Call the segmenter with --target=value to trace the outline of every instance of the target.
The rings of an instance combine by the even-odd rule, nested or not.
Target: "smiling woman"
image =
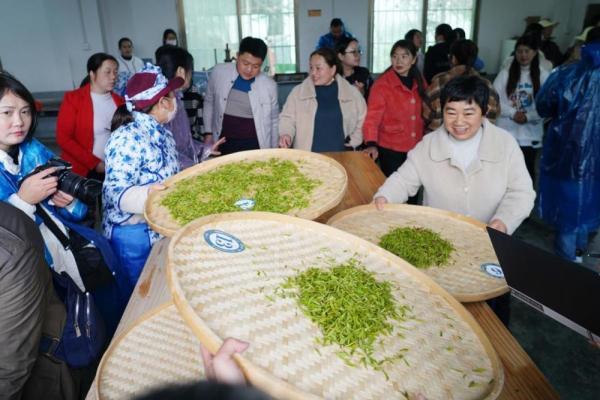
[[[393,174],[386,181],[375,195],[374,202],[379,208],[387,202],[402,203],[415,194],[422,184],[424,190],[423,204],[473,217],[493,228],[511,234],[529,214],[533,206],[535,194],[520,148],[511,134],[493,125],[483,116],[488,108],[489,89],[486,83],[478,76],[460,76],[450,81],[442,90],[441,101],[443,112],[443,126],[426,136],[408,155],[407,161]]]
[[[97,53],[88,58],[87,67],[90,83],[86,84],[79,89],[66,93],[59,111],[57,123],[57,142],[61,149],[61,157],[72,164],[72,171],[80,175],[91,177],[102,180],[105,172],[104,161],[104,148],[110,133],[110,122],[117,107],[123,104],[124,100],[112,91],[116,82],[118,67],[117,61],[113,56],[103,53]]]

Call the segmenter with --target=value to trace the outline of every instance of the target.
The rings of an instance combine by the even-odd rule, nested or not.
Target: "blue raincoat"
[[[553,118],[544,139],[540,171],[538,211],[544,220],[556,227],[560,233],[582,229],[587,232],[597,229],[600,224],[600,43],[596,42],[587,45],[581,50],[582,59],[579,63],[558,67],[548,78],[536,97],[537,110],[540,116]]]

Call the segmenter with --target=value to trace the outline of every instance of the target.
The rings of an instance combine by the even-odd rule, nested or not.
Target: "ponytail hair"
[[[133,122],[134,120],[133,114],[129,111],[125,103],[117,108],[112,118],[110,129],[112,133],[120,127],[129,123]],[[150,112],[156,103],[155,104],[147,107],[145,109],[135,110],[146,114]]]

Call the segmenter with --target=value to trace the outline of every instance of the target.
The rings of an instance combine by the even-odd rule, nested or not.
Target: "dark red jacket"
[[[369,95],[367,113],[363,126],[363,136],[365,143],[375,142],[381,147],[400,152],[408,152],[422,139],[424,131],[424,124],[422,118],[422,100],[418,92],[417,83],[413,82],[412,91],[405,87],[393,69],[389,69],[376,80]]]
[[[58,115],[56,131],[57,142],[61,149],[61,153],[60,157],[71,163],[73,172],[85,177],[101,160],[92,154],[94,140],[93,125],[93,107],[90,90],[90,83],[81,88],[65,93]],[[124,103],[124,99],[115,93],[111,93],[114,101],[118,107]]]

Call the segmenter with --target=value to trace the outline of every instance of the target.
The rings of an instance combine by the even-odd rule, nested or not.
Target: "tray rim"
[[[206,173],[221,166],[232,163],[243,161],[250,161],[273,157],[292,160],[311,158],[326,162],[343,173],[343,189],[334,197],[331,200],[310,212],[306,212],[300,211],[301,218],[310,219],[315,219],[337,206],[343,199],[348,189],[348,174],[343,165],[336,160],[323,154],[295,149],[261,149],[238,152],[214,158],[195,165],[186,169],[167,179],[162,183],[167,189],[182,180],[201,174]],[[153,190],[149,194],[144,206],[144,218],[151,229],[167,237],[172,237],[182,226],[175,228],[168,227],[158,222],[154,221],[150,218],[151,212],[151,207],[154,199],[162,194]]]
[[[392,211],[397,210],[417,210],[421,211],[425,214],[448,217],[458,221],[467,223],[482,231],[487,236],[487,225],[471,217],[451,211],[425,206],[402,204],[395,204],[389,203],[384,205],[384,210]],[[509,292],[511,290],[506,282],[504,285],[492,290],[474,293],[466,292],[450,292],[460,303],[478,302],[494,298]],[[334,215],[327,221],[327,225],[331,226],[343,219],[358,214],[372,212],[377,209],[374,204],[367,204],[354,207],[344,210]]]
[[[96,384],[95,387],[96,400],[101,400],[105,397],[101,397],[100,389],[103,375],[106,364],[113,354],[124,340],[128,337],[131,332],[145,322],[155,317],[159,314],[166,311],[169,307],[173,306],[176,313],[178,313],[181,318],[183,323],[187,325],[187,321],[182,316],[172,300],[168,300],[144,313],[133,321],[129,327],[128,327],[111,341],[109,346],[103,355],[96,372],[95,377]],[[201,358],[198,363],[204,368]]]
[[[166,270],[167,280],[173,300],[183,319],[202,344],[206,346],[210,352],[216,352],[225,338],[220,338],[200,316],[196,314],[190,304],[186,301],[184,292],[177,279],[172,260],[177,243],[189,232],[211,223],[243,219],[259,219],[296,224],[311,229],[323,230],[327,233],[338,236],[338,240],[349,241],[357,241],[370,248],[369,253],[373,252],[390,261],[392,265],[401,268],[415,279],[420,280],[429,287],[431,291],[441,296],[472,330],[479,340],[490,361],[494,374],[495,383],[492,389],[484,399],[496,399],[502,391],[505,377],[502,363],[489,339],[481,327],[468,310],[450,294],[427,275],[414,267],[404,260],[359,237],[325,224],[286,215],[266,212],[236,212],[230,213],[215,214],[196,219],[180,229],[170,240],[167,253],[167,265]],[[234,358],[238,363],[250,383],[264,391],[275,398],[298,399],[319,399],[319,397],[304,391],[276,376],[270,372],[253,363],[243,355],[235,354]]]

